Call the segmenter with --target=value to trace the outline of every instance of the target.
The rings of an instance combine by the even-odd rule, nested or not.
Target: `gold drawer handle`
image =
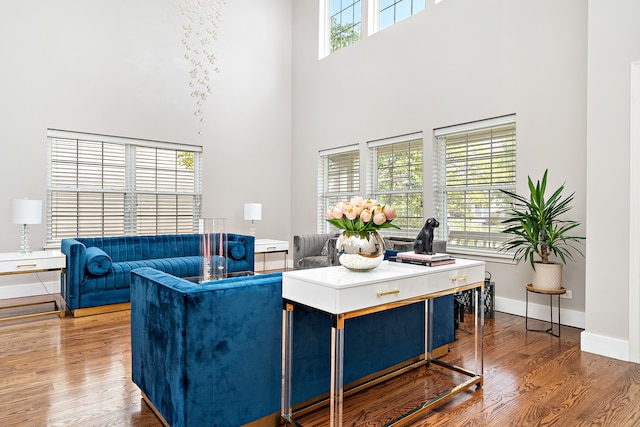
[[[31,263],[33,264],[19,264],[18,263],[17,268],[36,267],[38,265],[35,263]]]
[[[453,282],[464,280],[467,280],[468,278],[468,276],[466,275],[459,277],[452,277],[451,280]]]
[[[382,296],[398,294],[400,293],[400,290],[396,289],[395,290],[386,292],[377,292],[377,297],[382,297]]]

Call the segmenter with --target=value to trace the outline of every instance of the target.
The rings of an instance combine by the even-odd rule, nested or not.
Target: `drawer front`
[[[344,313],[397,302],[440,292],[452,293],[454,288],[484,281],[484,266],[473,266],[437,272],[430,274],[371,284],[340,290],[337,300],[336,313]]]
[[[24,272],[54,269],[61,269],[65,267],[65,257],[56,257],[54,258],[42,258],[34,259],[12,260],[8,260],[0,261],[0,274],[15,274]]]
[[[288,249],[288,242],[273,242],[275,243],[263,244],[256,244],[255,248],[255,252],[266,252],[283,251],[287,251]]]

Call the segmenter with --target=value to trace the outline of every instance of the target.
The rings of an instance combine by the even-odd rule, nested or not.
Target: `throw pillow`
[[[321,251],[321,255],[324,256],[328,256],[328,248],[329,240],[325,241],[325,242]]]
[[[87,261],[87,266],[86,268],[89,273],[95,276],[100,276],[104,275],[109,272],[112,265],[112,261],[108,254],[107,255],[104,251],[97,247],[90,247],[86,249]]]
[[[236,260],[240,260],[244,259],[246,255],[246,251],[243,243],[239,242],[229,242],[229,251],[231,258],[232,258]]]

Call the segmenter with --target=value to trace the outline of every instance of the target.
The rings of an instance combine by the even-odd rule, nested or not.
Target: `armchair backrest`
[[[293,239],[293,256],[294,268],[298,265],[298,261],[303,258],[311,256],[320,256],[325,243],[331,238],[337,238],[340,233],[329,233],[325,234],[295,235]]]

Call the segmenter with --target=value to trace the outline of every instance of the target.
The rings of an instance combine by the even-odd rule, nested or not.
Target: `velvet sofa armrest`
[[[245,258],[250,267],[249,271],[255,271],[255,237],[248,235],[229,233],[227,237],[228,241],[234,241],[241,242],[245,249]]]
[[[242,425],[278,411],[280,402],[281,376],[281,348],[282,308],[281,289],[282,277],[280,273],[232,278],[198,285],[147,267],[135,269],[132,273],[131,294],[131,327],[132,373],[133,380],[155,406],[169,425],[178,426],[215,425],[221,427],[230,427]]]
[[[86,246],[75,239],[62,239],[61,244],[61,251],[66,257],[66,262],[65,271],[61,288],[62,296],[69,308],[73,310],[79,308],[80,284],[84,279],[85,275],[87,261]]]

